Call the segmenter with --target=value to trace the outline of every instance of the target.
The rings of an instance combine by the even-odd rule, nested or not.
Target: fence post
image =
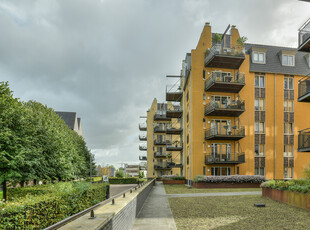
[[[108,185],[110,184],[106,185],[106,199],[109,199],[110,197],[110,185]]]

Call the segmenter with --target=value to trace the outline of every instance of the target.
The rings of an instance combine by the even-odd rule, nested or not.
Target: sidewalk
[[[164,229],[175,230],[177,229],[174,220],[169,204],[165,190],[162,182],[156,182],[156,185],[153,187],[151,192],[145,202],[131,230],[146,230],[144,229],[153,230],[160,230]]]
[[[226,192],[208,193],[197,193],[179,194],[169,194],[165,195],[169,198],[172,197],[204,197],[211,196],[209,197],[216,196],[235,196],[252,195],[262,195],[262,192],[260,191],[251,191],[247,192]]]

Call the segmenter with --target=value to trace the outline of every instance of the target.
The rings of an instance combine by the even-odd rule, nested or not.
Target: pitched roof
[[[58,114],[72,130],[74,130],[75,121],[76,119],[76,112],[69,112],[55,111],[57,115]]]
[[[253,44],[246,43],[245,45],[246,53],[251,56],[251,52],[252,48],[266,49],[266,64],[262,64],[254,63],[250,60],[250,72],[256,72],[277,73],[281,74],[302,75],[307,75],[310,71],[309,65],[305,56],[310,54],[305,52],[301,52],[294,48],[274,46],[267,45]],[[291,51],[296,52],[295,57],[295,66],[283,66],[281,62],[280,56],[282,51]]]

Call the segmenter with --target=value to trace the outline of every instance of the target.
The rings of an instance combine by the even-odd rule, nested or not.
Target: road
[[[135,186],[137,186],[137,184],[111,184],[110,187],[110,197],[111,197],[118,194]]]

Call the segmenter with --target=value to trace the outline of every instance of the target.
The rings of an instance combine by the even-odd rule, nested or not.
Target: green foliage
[[[238,45],[242,47],[244,47],[245,42],[249,39],[247,37],[243,36],[244,37],[239,37],[237,40],[237,45]]]
[[[19,196],[15,197],[13,201],[5,203],[0,203],[0,229],[42,229],[60,221],[65,218],[79,212],[104,200],[106,195],[106,185],[102,183],[91,184],[86,182],[67,182],[63,183],[52,184],[45,186],[36,186],[29,188],[25,188],[17,189],[15,194],[19,194]],[[45,191],[39,195],[34,190]],[[28,190],[27,192],[22,192],[23,189]],[[30,189],[32,192],[28,193]],[[29,195],[31,194],[37,194],[35,195]]]
[[[139,178],[135,177],[120,178],[116,177],[110,177],[109,179],[109,183],[112,184],[137,184],[139,180]]]
[[[120,178],[124,178],[125,176],[124,171],[122,170],[117,170],[115,174],[115,177]]]
[[[286,190],[296,192],[305,193],[309,193],[310,195],[310,179],[299,179],[297,180],[291,180],[287,181],[281,180],[270,180],[261,184],[261,187],[263,187],[281,190]]]
[[[216,43],[216,44],[220,44],[222,40],[222,36],[216,33],[216,35],[215,33],[212,39],[212,41]]]
[[[303,172],[306,178],[310,179],[310,165],[309,163],[308,167],[304,168]]]
[[[59,181],[64,180],[69,180],[84,177],[89,175],[89,167],[90,161],[94,166],[94,160],[82,137],[68,127],[62,119],[55,113],[53,109],[47,107],[38,102],[33,101],[23,102],[15,98],[9,88],[8,83],[0,82],[0,173],[0,183],[7,181],[11,183],[16,183],[33,180]]]
[[[161,179],[166,180],[185,180],[185,177],[184,176],[172,175],[166,175],[161,177],[163,178]]]
[[[145,177],[144,172],[145,171],[139,171],[139,178],[144,178]]]

